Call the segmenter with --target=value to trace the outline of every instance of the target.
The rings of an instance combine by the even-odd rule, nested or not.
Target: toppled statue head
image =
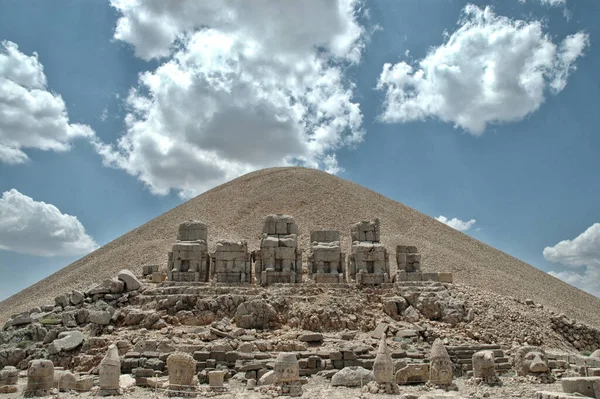
[[[445,347],[440,339],[436,339],[432,346],[430,357],[430,362],[429,379],[431,384],[438,386],[448,386],[452,385],[453,371],[453,365],[450,357]]]
[[[496,373],[495,364],[495,359],[494,352],[490,350],[485,350],[474,353],[472,357],[473,371],[473,378],[482,380],[484,383],[492,385],[494,384],[498,384],[499,380]]]
[[[289,353],[281,352],[278,356],[275,361],[274,367],[274,371],[276,383],[283,383],[294,382],[299,379],[299,364],[296,355],[293,353]]]
[[[546,355],[542,348],[531,346],[523,346],[518,349],[514,358],[514,365],[517,375],[522,376],[534,375],[534,376],[548,373],[549,371]]]

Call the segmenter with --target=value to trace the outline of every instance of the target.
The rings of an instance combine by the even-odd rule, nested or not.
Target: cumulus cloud
[[[0,46],[0,162],[11,164],[19,164],[27,161],[28,157],[23,149],[32,148],[43,150],[62,151],[69,150],[71,141],[78,137],[93,137],[94,133],[88,125],[70,124],[65,104],[60,95],[47,91],[47,80],[37,54],[29,56],[20,52],[17,44],[9,41],[1,41]]]
[[[474,5],[468,5],[464,9],[459,28],[449,36],[445,43],[431,50],[426,57],[415,63],[400,62],[396,64],[385,63],[376,88],[385,91],[385,98],[380,119],[385,122],[403,122],[436,118],[477,135],[483,134],[488,124],[519,121],[538,109],[545,100],[546,92],[557,94],[565,88],[569,76],[576,68],[575,63],[589,44],[589,35],[581,31],[565,38],[557,46],[543,30],[541,22],[516,20],[496,15],[490,7],[482,9]]]
[[[301,165],[324,169],[332,173],[341,171],[334,152],[344,146],[352,147],[363,140],[362,115],[358,103],[353,101],[354,85],[346,77],[347,68],[360,60],[367,34],[357,20],[362,5],[356,0],[313,0],[308,2],[236,1],[207,1],[181,2],[112,0],[111,4],[121,14],[115,30],[115,38],[131,44],[137,56],[147,60],[158,59],[161,64],[154,70],[143,73],[126,100],[129,111],[125,119],[126,132],[117,142],[109,144],[96,141],[96,147],[106,165],[122,169],[141,180],[156,194],[165,194],[172,190],[187,198],[241,174],[265,167],[285,165]]]
[[[468,221],[463,221],[457,218],[448,219],[447,217],[441,215],[435,218],[437,220],[459,231],[467,231],[476,223],[476,219],[471,219]]]
[[[36,201],[14,189],[4,192],[0,200],[0,249],[26,254],[41,256],[67,256],[84,255],[94,250],[98,247],[93,238],[86,234],[83,226],[75,216],[61,213],[54,205]]]
[[[536,0],[538,1],[542,4],[548,6],[565,6],[566,4],[566,0]],[[527,0],[518,0],[522,3],[526,3]]]
[[[595,223],[578,236],[572,240],[564,240],[551,247],[546,247],[543,251],[544,258],[551,262],[558,263],[577,270],[573,271],[568,270],[557,272],[548,272],[552,275],[583,290],[600,297],[600,223]]]

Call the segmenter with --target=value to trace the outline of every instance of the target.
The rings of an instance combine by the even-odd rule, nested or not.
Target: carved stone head
[[[299,366],[298,361],[294,353],[287,353],[281,352],[275,361],[274,367],[274,371],[276,383],[291,382],[297,381],[299,378]]]
[[[545,374],[549,371],[546,355],[542,348],[530,346],[523,346],[518,349],[514,358],[514,364],[517,374],[521,376]]]
[[[452,384],[453,370],[453,364],[448,353],[441,340],[436,339],[432,347],[430,358],[430,362],[429,379],[432,384],[440,386],[447,386]]]

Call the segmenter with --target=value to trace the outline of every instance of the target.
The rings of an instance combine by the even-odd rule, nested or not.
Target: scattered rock
[[[332,386],[340,386],[353,387],[362,386],[373,380],[373,376],[372,372],[364,368],[359,366],[353,367],[346,367],[334,374],[331,380]]]

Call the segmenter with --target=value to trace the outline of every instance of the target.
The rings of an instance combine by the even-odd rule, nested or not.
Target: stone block
[[[422,273],[422,281],[438,281],[439,277],[439,273]]]
[[[535,399],[585,399],[585,397],[578,395],[572,395],[568,393],[559,392],[541,391],[537,391],[535,394]]]
[[[426,383],[429,379],[429,364],[422,363],[424,364],[408,364],[403,368],[397,371],[396,376],[396,383],[400,385],[412,384],[413,383]]]
[[[566,393],[576,393],[594,398],[597,398],[596,394],[600,394],[600,377],[569,377],[567,378],[562,378],[560,382],[563,390]]]
[[[444,283],[452,283],[453,281],[453,277],[452,273],[447,273],[443,272],[445,273],[438,273],[438,281]]]

